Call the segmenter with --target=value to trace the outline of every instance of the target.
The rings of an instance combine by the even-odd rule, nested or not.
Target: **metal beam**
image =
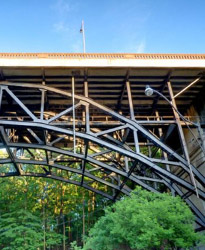
[[[171,77],[172,71],[169,71],[165,79],[161,85],[159,90],[157,90],[161,93],[163,93],[164,90],[168,81],[169,81]],[[157,94],[156,97],[154,99],[151,110],[151,115],[154,114],[155,110],[156,110],[157,104],[160,98],[159,94],[158,96]]]
[[[109,143],[96,137],[92,134],[85,134],[80,132],[76,132],[76,136],[83,139],[87,139],[93,142],[93,143],[97,143],[102,146],[104,146],[108,148],[124,155],[130,157],[134,159],[137,159],[143,162],[145,160],[151,164],[151,160],[147,158],[141,154],[138,154],[133,152]],[[62,134],[73,135],[73,131],[61,128],[39,123],[22,122],[14,121],[0,121],[0,125],[6,125],[10,124],[13,126],[19,126],[36,127],[49,130],[52,131],[58,132]],[[204,185],[205,181],[205,177],[195,168],[192,165],[192,170],[194,173],[198,181]],[[187,161],[182,158],[183,160],[182,162],[181,160],[182,166],[188,173],[187,165]],[[174,151],[173,154],[177,155],[178,156]],[[180,158],[181,158],[181,157],[177,157]]]
[[[132,98],[131,89],[129,81],[126,81],[127,92],[128,96],[128,101],[130,110],[130,114],[131,120],[134,120],[135,121],[134,107],[133,105]],[[139,145],[137,131],[136,129],[134,130],[133,131],[134,141],[135,145],[135,149],[138,154],[139,152]]]
[[[98,108],[107,113],[108,113],[115,118],[119,119],[119,121],[122,121],[126,123],[130,124],[131,128],[134,128],[138,130],[146,137],[150,140],[154,142],[153,143],[161,148],[177,159],[182,162],[186,165],[187,163],[185,159],[172,150],[166,145],[159,140],[149,132],[141,126],[135,121],[129,119],[104,106],[98,103],[97,103],[91,99],[87,98],[83,96],[75,95],[75,99],[82,100]],[[43,86],[43,88],[49,91],[57,93],[65,96],[72,97],[72,93],[66,92],[62,90],[46,86]],[[16,83],[4,82],[0,82],[0,86],[2,83],[2,85],[15,86],[22,87],[22,84]],[[42,88],[42,85],[35,84],[37,85],[33,86],[33,84],[26,84],[25,82],[24,87],[33,88]]]
[[[16,103],[19,104],[19,105],[25,113],[26,113],[34,120],[32,121],[37,121],[37,117],[34,115],[33,114],[19,99],[19,98],[16,97],[16,95],[14,95],[12,91],[7,87],[3,87],[7,93],[11,96],[13,100],[15,100]]]
[[[128,69],[125,79],[125,81],[123,81],[121,90],[117,105],[117,111],[120,111],[123,99],[124,99],[124,97],[126,90],[126,83],[129,79],[129,75],[130,73]]]
[[[171,97],[171,101],[174,108],[173,107],[173,112],[175,116],[177,125],[178,127],[179,135],[181,140],[182,146],[185,155],[186,161],[187,159],[188,166],[190,170],[190,174],[191,180],[195,188],[195,190],[198,198],[198,192],[196,183],[193,172],[189,156],[188,150],[185,139],[183,131],[181,125],[180,121],[180,117],[178,113],[176,112],[177,108],[175,100],[173,94],[172,87],[170,82],[167,82],[168,87],[170,96]]]
[[[47,123],[49,123],[53,122],[53,121],[58,119],[72,111],[80,106],[81,106],[81,102],[79,102],[73,106],[70,107],[61,112],[48,120],[47,119]]]
[[[195,192],[195,188],[193,185],[178,177],[166,170],[160,167],[148,160],[131,152],[126,152],[126,150],[122,149],[118,149],[120,153],[121,153],[133,159],[137,159],[138,160],[145,165],[150,167],[152,169],[173,181],[177,183],[185,188],[190,191]],[[40,148],[55,152],[58,152],[63,154],[72,156],[73,155],[74,157],[84,159],[84,156],[79,154],[75,154],[69,151],[56,148],[53,148],[49,146],[41,145],[35,145],[19,143],[10,143],[7,145],[11,147],[34,148]],[[97,160],[92,158],[88,156],[87,160],[93,163],[111,171],[119,174],[126,177],[127,173],[117,169]],[[205,200],[205,194],[202,190],[198,189],[199,197]],[[131,177],[129,178],[134,180],[135,182],[135,178]]]
[[[45,85],[24,83],[24,84],[17,83],[1,82],[0,86],[9,90],[7,86],[18,87],[18,92],[21,87],[32,89],[47,91],[53,95],[61,96],[63,101],[70,100],[70,105],[73,101],[73,108],[62,110],[65,105],[61,106],[61,111],[49,120],[44,120],[44,99],[42,95],[41,106],[40,119],[36,119],[36,117],[25,110],[25,106],[20,105],[25,102],[20,101],[21,94],[14,95],[17,99],[19,105],[28,115],[17,121],[11,116],[10,121],[5,117],[1,117],[0,125],[7,129],[16,129],[18,133],[14,134],[21,134],[21,130],[28,129],[34,133],[33,137],[37,140],[37,143],[21,143],[18,139],[12,142],[8,140],[7,148],[31,149],[42,149],[48,154],[35,163],[37,164],[47,166],[51,169],[45,172],[44,176],[51,176],[55,178],[52,168],[58,168],[66,171],[70,171],[72,162],[82,162],[81,169],[74,170],[81,178],[78,184],[85,187],[91,184],[84,179],[84,176],[101,183],[119,192],[128,194],[127,189],[124,185],[128,179],[135,184],[140,185],[148,190],[155,192],[157,191],[148,182],[160,182],[167,186],[170,190],[174,190],[173,184],[183,188],[186,193],[194,194],[195,190],[194,186],[183,178],[178,176],[173,172],[176,167],[185,170],[189,175],[192,170],[199,182],[205,187],[205,177],[183,157],[175,152],[158,138],[140,125],[147,123],[141,119],[139,122],[135,119],[133,100],[131,93],[130,84],[128,81],[123,85],[127,87],[130,114],[130,118],[124,116],[103,105],[100,104],[88,97],[88,83],[86,78],[84,85],[84,96],[76,95],[73,91],[70,93],[62,89],[58,89]],[[132,133],[140,135],[140,142],[134,137],[135,148],[142,146],[146,140],[146,145],[153,145],[160,149],[164,155],[168,156],[164,159],[156,159],[147,157],[145,153],[133,150]],[[86,121],[76,129],[75,129],[66,120],[61,123],[53,121],[60,118],[65,114],[75,109],[77,104],[81,105],[82,106],[77,117],[80,122]],[[103,127],[102,122],[99,127],[90,118],[90,112],[93,112],[93,106],[101,114],[110,117],[115,121],[109,129]],[[84,151],[81,153],[74,151],[62,149],[61,140],[67,137],[75,137],[74,141],[77,141],[79,146],[84,143]],[[152,179],[146,173],[142,176],[136,175],[138,170],[135,171],[135,163],[130,168],[130,162],[139,163],[142,168],[148,169],[154,174]],[[90,163],[95,170],[106,173],[106,179],[97,177],[91,174],[92,171],[86,171],[86,162]],[[92,145],[99,147],[101,152],[96,152],[92,154],[87,154]],[[174,120],[152,122],[161,125],[173,124]],[[60,162],[67,165],[66,166],[57,163],[54,158],[56,153],[62,155]],[[117,185],[109,181],[114,176],[121,178]],[[198,189],[199,197],[205,200],[205,193],[200,189]],[[45,143],[42,144],[38,134],[43,132]],[[78,86],[84,81],[79,82],[76,78],[76,91],[78,91]],[[121,130],[126,130],[126,134],[120,133],[112,133]],[[112,200],[116,198],[116,194],[109,196]],[[46,141],[48,136],[53,140],[50,142]],[[28,165],[34,163],[33,159],[29,161]],[[3,142],[0,147],[4,147],[5,143]],[[152,121],[147,122],[150,127]],[[92,122],[92,127],[90,130],[90,122]],[[66,156],[69,156],[69,160],[66,160]],[[74,79],[72,76],[72,86]],[[76,120],[73,116],[74,124]],[[157,176],[161,176],[158,181]],[[18,161],[17,165],[22,163]],[[82,119],[78,118],[79,114]],[[168,164],[169,168],[165,169]],[[75,100],[79,103],[75,104]],[[101,132],[98,128],[102,128]],[[36,173],[28,173],[31,175]],[[84,109],[84,114],[81,113]]]
[[[173,96],[174,99],[180,95],[188,89],[193,85],[199,81],[202,77],[201,75],[200,77],[199,77],[193,81],[187,86],[179,92]]]
[[[9,141],[8,143],[7,138],[5,134],[4,128],[1,125],[0,128],[0,137],[3,143],[4,143],[4,147],[5,147],[8,154],[11,160],[11,161],[15,168],[17,172],[17,175],[21,175],[22,173],[21,169],[20,169],[15,160],[15,155],[14,157],[13,153],[8,145]]]

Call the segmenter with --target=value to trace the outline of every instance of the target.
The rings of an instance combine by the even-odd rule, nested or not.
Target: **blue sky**
[[[205,0],[2,0],[0,12],[0,52],[83,52],[82,35],[79,31],[81,26],[81,20],[84,19],[85,24],[86,46],[86,52],[101,52],[160,53],[205,53]]]

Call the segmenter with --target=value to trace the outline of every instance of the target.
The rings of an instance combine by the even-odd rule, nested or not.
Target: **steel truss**
[[[160,139],[161,129],[156,133],[143,127],[140,122],[135,118],[129,81],[125,82],[129,101],[130,117],[126,117],[96,102],[88,97],[88,82],[84,84],[85,90],[82,96],[42,84],[18,83],[1,81],[0,86],[0,104],[4,101],[5,96],[17,104],[22,111],[21,114],[7,112],[7,116],[0,115],[0,148],[2,153],[0,161],[1,169],[0,177],[17,176],[29,176],[50,178],[80,186],[97,193],[113,201],[120,198],[122,194],[128,195],[135,184],[153,192],[161,192],[168,191],[175,195],[180,195],[191,208],[196,217],[196,221],[200,229],[205,228],[205,217],[190,198],[205,200],[205,178],[195,166],[191,165],[187,158],[177,153]],[[19,88],[39,90],[41,94],[41,104],[39,112],[29,109],[15,92]],[[47,92],[63,96],[75,102],[70,106],[58,113],[45,109],[45,100]],[[92,123],[90,113],[93,108],[113,119],[111,126],[107,127]],[[192,173],[197,185],[197,191],[191,175]],[[73,120],[73,114],[78,114],[77,118]]]

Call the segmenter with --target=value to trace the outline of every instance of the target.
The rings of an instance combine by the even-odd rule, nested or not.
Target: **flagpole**
[[[80,31],[82,33],[83,37],[83,53],[86,53],[85,48],[85,35],[84,24],[84,20],[82,20],[82,23]]]

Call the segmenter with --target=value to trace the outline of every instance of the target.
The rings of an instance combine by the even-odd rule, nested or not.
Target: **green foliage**
[[[36,244],[42,244],[44,240],[41,235],[45,232],[42,227],[45,222],[46,244],[47,247],[52,246],[52,249],[57,249],[58,246],[63,246],[63,237],[65,240],[66,247],[75,239],[79,244],[82,240],[83,226],[87,233],[101,215],[104,214],[103,208],[107,200],[101,196],[96,196],[95,193],[88,191],[83,188],[50,179],[30,177],[12,177],[8,178],[0,178],[0,249],[10,249],[18,249],[12,246],[11,247],[11,237],[13,233],[16,240],[15,244],[19,244],[19,248],[23,241],[18,241],[21,236],[22,231],[29,234],[31,227],[27,226],[28,220],[22,226],[23,220],[19,221],[16,218],[21,218],[21,214],[17,215],[18,210],[26,219],[28,215],[33,215],[37,221],[37,222],[34,219],[32,228],[34,231],[34,239],[39,236],[38,240],[36,240]],[[59,170],[55,173],[60,176],[65,176],[64,172]],[[12,228],[9,228],[8,220],[12,220]],[[29,249],[37,249],[34,243]],[[16,228],[15,234],[11,229]],[[83,208],[85,217],[83,222]],[[41,227],[35,226],[35,222]],[[43,250],[43,247],[38,248]]]
[[[90,249],[107,250],[119,249],[121,245],[126,245],[132,249],[175,249],[176,247],[189,248],[194,245],[199,239],[199,235],[195,233],[193,227],[194,219],[190,210],[186,205],[179,197],[173,197],[168,194],[162,194],[152,193],[138,188],[132,192],[131,197],[127,197],[116,203],[111,207],[106,209],[105,216],[102,216],[91,230],[90,229],[89,237],[84,248],[86,250]]]
[[[25,249],[35,250],[43,246],[44,232],[42,228],[42,221],[36,216],[32,214],[24,209],[19,209],[19,210],[3,214],[0,219],[0,241],[1,249],[10,250],[16,249],[17,250],[27,250]],[[51,232],[46,236],[48,237],[47,246],[57,245],[60,241],[61,236],[55,232]]]
[[[128,246],[132,249],[169,249],[174,246],[189,247],[199,238],[193,231],[192,225],[193,219],[191,212],[179,198],[174,198],[168,195],[160,195],[146,192],[138,189],[132,194],[130,199],[127,197],[106,210],[106,216],[104,216],[103,207],[108,203],[106,199],[82,188],[53,180],[31,177],[0,178],[0,249],[43,249],[44,239],[44,231],[46,236],[46,244],[47,248],[57,249],[58,246],[69,245],[73,240],[77,241],[72,243],[72,250],[78,250],[82,249],[76,245],[82,242],[82,237],[83,227],[86,235],[101,215],[101,218],[90,232],[90,236],[84,249],[93,249],[100,250],[119,249],[119,246]],[[69,173],[56,169],[54,173],[58,176],[69,178],[73,180],[80,177],[73,173]],[[106,187],[100,185],[85,178],[94,187],[100,190],[107,192]],[[9,170],[12,166],[6,165],[1,171]],[[40,166],[28,166],[32,168],[40,168]],[[96,172],[96,176],[100,177],[100,173]],[[45,230],[41,227],[45,224]]]
[[[71,246],[70,250],[81,250],[82,248],[78,246],[77,247],[77,243],[78,242],[75,241],[71,242],[70,246],[71,244]]]

